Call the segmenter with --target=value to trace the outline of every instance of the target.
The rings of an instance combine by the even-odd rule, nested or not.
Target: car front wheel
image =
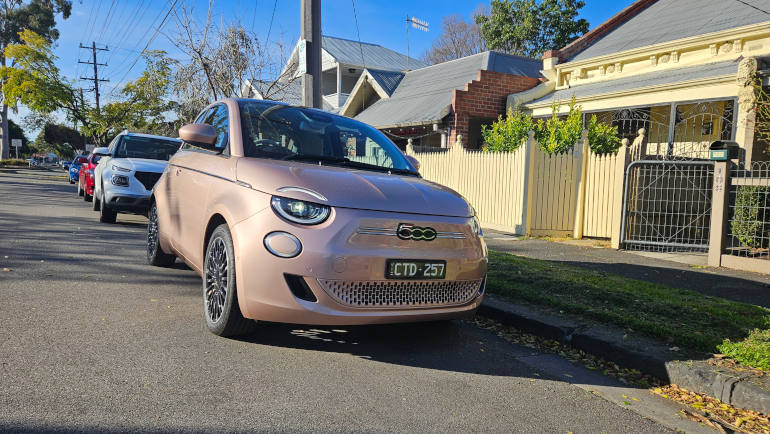
[[[213,333],[220,336],[236,336],[245,334],[249,332],[254,322],[243,317],[240,310],[237,297],[233,241],[227,224],[222,224],[213,231],[207,245],[205,256],[203,279],[203,301],[204,313],[208,329]]]
[[[100,212],[100,216],[99,221],[105,223],[116,223],[117,212],[109,207],[105,202],[104,195],[103,193],[98,201],[94,197],[94,203],[98,203],[99,205],[93,207]]]

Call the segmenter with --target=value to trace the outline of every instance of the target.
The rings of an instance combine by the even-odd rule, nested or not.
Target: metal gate
[[[632,162],[627,166],[625,175],[623,213],[621,227],[621,246],[626,249],[664,251],[707,251],[709,243],[713,174],[713,162],[708,161],[708,146],[713,140],[732,139],[734,135],[735,100],[721,100],[675,104],[637,109],[626,109],[615,112],[611,121],[622,131],[644,128],[645,132],[630,150]]]
[[[709,242],[713,173],[714,166],[712,162],[694,161],[634,161],[627,167],[624,194],[625,200],[621,232],[623,248],[638,250],[675,251],[707,251]]]

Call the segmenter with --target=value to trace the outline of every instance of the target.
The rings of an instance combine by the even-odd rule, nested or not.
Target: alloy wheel
[[[205,292],[206,312],[212,322],[216,322],[221,316],[224,310],[226,299],[229,280],[228,265],[228,252],[224,241],[220,236],[211,241],[210,247],[207,253],[207,261],[205,272]]]

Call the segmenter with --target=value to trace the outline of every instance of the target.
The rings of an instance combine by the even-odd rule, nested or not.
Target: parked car
[[[94,171],[95,186],[94,191],[93,209],[100,212],[100,222],[114,223],[118,213],[146,214],[152,189],[164,171],[168,161],[181,145],[181,140],[165,137],[125,132],[117,136],[111,143],[106,153],[100,155],[102,159]]]
[[[71,161],[67,160],[60,160],[59,163],[62,168],[67,169],[71,165]]]
[[[68,169],[68,173],[69,183],[73,184],[79,180],[79,171],[81,164],[87,162],[88,158],[86,155],[77,155],[72,161]]]
[[[94,181],[94,171],[100,159],[102,154],[106,153],[108,149],[105,147],[100,147],[94,149],[88,157],[86,162],[82,163],[79,169],[78,178],[78,196],[83,196],[85,201],[92,201],[93,197]]]
[[[150,265],[169,266],[178,256],[202,276],[203,313],[209,330],[224,337],[243,333],[257,320],[309,324],[342,325],[443,320],[474,314],[484,295],[488,254],[473,209],[457,192],[420,178],[417,160],[406,156],[381,132],[357,121],[318,110],[259,100],[227,99],[207,107],[193,124],[183,126],[178,133],[185,144],[173,157],[152,193],[147,234],[147,258]]]

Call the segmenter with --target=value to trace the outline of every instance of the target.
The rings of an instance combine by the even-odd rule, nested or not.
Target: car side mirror
[[[420,164],[418,160],[414,157],[410,155],[407,155],[406,158],[409,162],[411,164],[419,171],[420,167]]]
[[[218,137],[216,130],[212,125],[204,124],[189,124],[182,126],[179,130],[179,136],[181,140],[193,146],[209,150],[218,151],[220,150],[214,146]]]

